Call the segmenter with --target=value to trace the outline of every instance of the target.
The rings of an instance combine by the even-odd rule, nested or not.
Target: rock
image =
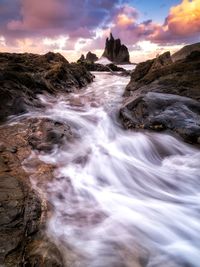
[[[81,57],[77,60],[77,63],[81,63],[81,62],[85,61],[85,57],[82,53]]]
[[[186,142],[194,143],[198,143],[200,134],[200,103],[190,98],[182,97],[177,95],[158,93],[154,93],[150,92],[145,95],[135,98],[133,97],[128,99],[128,101],[120,110],[120,118],[125,128],[137,128],[153,130],[157,131],[170,130],[175,132],[181,136]]]
[[[49,52],[44,55],[39,55],[24,53],[26,54],[18,54],[0,53],[0,85],[1,89],[0,94],[0,122],[5,121],[7,116],[14,115],[26,112],[29,107],[32,106],[40,107],[41,105],[37,97],[38,94],[46,93],[55,94],[61,92],[71,92],[76,89],[85,86],[93,80],[93,76],[82,65],[73,63],[74,64],[69,64],[67,60],[62,55]]]
[[[141,63],[136,67],[135,71],[131,74],[131,79],[124,92],[124,96],[138,96],[152,91],[153,92],[166,93],[179,95],[189,97],[200,101],[200,92],[199,88],[200,80],[200,52],[196,51],[191,53],[187,58],[175,62],[171,62],[170,56],[164,53],[165,57],[161,56],[158,58]],[[164,64],[160,65],[160,61],[160,57],[165,59]],[[154,67],[161,65],[159,67]]]
[[[172,55],[172,59],[175,63],[175,61],[184,59],[188,56],[193,52],[196,51],[200,51],[200,42],[198,43],[197,43],[185,46],[181,49]]]
[[[51,152],[55,145],[59,146],[63,144],[67,139],[68,141],[72,139],[72,134],[69,126],[63,124],[49,119],[41,118],[42,119],[37,119],[29,120],[29,124],[30,123],[33,130],[30,134],[29,132],[28,140],[29,144],[30,145],[32,149],[45,152]]]
[[[125,45],[121,44],[121,40],[119,39],[114,39],[112,33],[110,35],[110,39],[107,38],[106,41],[105,49],[103,53],[102,57],[106,57],[109,60],[118,64],[129,64],[130,62],[130,58],[129,54],[128,49]]]
[[[61,255],[56,245],[51,242],[45,234],[44,230],[45,224],[45,220],[47,219],[48,203],[37,194],[31,187],[28,175],[24,170],[25,164],[31,153],[31,147],[28,140],[34,135],[38,136],[38,143],[35,143],[36,148],[42,142],[47,142],[51,149],[55,145],[61,145],[63,138],[67,138],[70,133],[70,128],[50,119],[31,119],[22,119],[19,123],[8,125],[2,125],[0,128],[0,136],[3,146],[0,152],[0,225],[1,229],[0,234],[0,266],[10,267],[17,266],[41,266],[45,267],[52,266],[64,266]],[[32,166],[26,167],[28,171],[37,176],[40,182],[47,185],[49,181],[53,179],[53,166],[40,162],[37,158],[37,162],[30,158]]]
[[[89,51],[86,56],[86,61],[88,61],[93,63],[98,60],[98,56],[97,58],[96,54],[92,53]]]
[[[80,62],[79,60],[79,64],[81,64],[89,71],[106,72],[110,72],[114,74],[116,72],[121,72],[120,76],[121,75],[128,76],[132,73],[129,71],[128,71],[121,67],[119,67],[116,65],[112,63],[105,65],[97,63],[93,63],[86,61],[84,61]]]

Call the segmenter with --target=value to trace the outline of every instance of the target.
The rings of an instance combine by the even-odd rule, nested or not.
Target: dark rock
[[[119,67],[116,65],[112,63],[105,65],[97,63],[92,63],[87,61],[83,61],[78,63],[81,64],[89,71],[106,72],[110,72],[112,73],[117,72],[121,72],[122,75],[128,76],[130,75],[130,71],[128,71],[121,67]]]
[[[14,265],[13,262],[21,261],[25,244],[27,241],[27,237],[33,233],[37,228],[39,219],[41,214],[40,201],[34,193],[29,194],[29,190],[26,184],[19,180],[19,178],[10,175],[0,174],[0,201],[1,205],[0,209],[1,213],[0,220],[1,231],[0,238],[0,264],[5,264],[5,266],[20,266],[18,265]]]
[[[96,54],[92,53],[89,51],[86,56],[86,61],[88,61],[93,63],[98,60],[98,56],[97,58]]]
[[[55,145],[61,146],[64,142],[64,141],[69,140],[72,138],[72,134],[69,126],[65,125],[61,123],[58,123],[54,121],[49,119],[41,118],[42,119],[32,120],[31,125],[34,130],[30,135],[29,133],[28,141],[32,149],[45,152],[51,152]]]
[[[181,49],[172,55],[173,62],[174,61],[181,60],[186,58],[188,56],[193,52],[196,51],[200,51],[200,42],[198,43],[197,43],[185,46]]]
[[[77,63],[81,63],[81,62],[85,61],[85,57],[82,53],[81,57],[77,60]]]
[[[200,101],[200,91],[199,87],[200,81],[200,52],[196,51],[191,53],[188,57],[182,60],[172,63],[169,57],[165,55],[165,62],[162,66],[154,68],[161,64],[158,62],[158,58],[141,63],[136,67],[135,71],[131,74],[131,79],[124,92],[124,96],[131,96],[143,94],[151,91],[156,92],[174,94],[189,97]]]
[[[110,35],[110,39],[107,38],[106,41],[105,49],[103,53],[102,57],[105,57],[111,61],[116,63],[119,64],[129,64],[130,62],[130,58],[129,54],[128,49],[125,45],[121,44],[121,40],[119,39],[114,40],[112,33]]]
[[[150,92],[145,95],[137,98],[129,98],[127,103],[120,109],[120,117],[125,128],[139,128],[160,131],[168,129],[173,131],[177,133],[186,141],[192,143],[198,143],[200,136],[200,103],[192,99],[175,95],[170,94],[150,93]]]
[[[62,55],[49,52],[44,55],[39,55],[24,53],[26,54],[18,54],[0,53],[0,121],[5,121],[8,116],[26,112],[28,107],[33,106],[41,106],[37,98],[37,94],[47,93],[54,94],[61,92],[70,92],[78,88],[85,86],[93,80],[93,76],[80,64],[69,64],[67,60]]]
[[[0,225],[1,229],[0,234],[0,266],[10,267],[17,266],[42,266],[46,267],[51,266],[64,266],[60,252],[57,248],[47,237],[44,232],[44,226],[47,215],[47,204],[45,199],[41,199],[31,187],[28,175],[22,166],[29,156],[31,152],[31,148],[28,141],[33,134],[38,134],[40,138],[45,140],[48,139],[49,144],[59,142],[61,138],[66,138],[67,133],[62,137],[62,124],[45,119],[24,119],[18,124],[0,126],[0,136],[3,146],[0,152]],[[44,180],[46,185],[50,179],[53,179],[53,166],[40,162],[37,158],[37,163],[31,158],[32,167],[29,167],[29,171],[32,171],[41,181]],[[70,131],[67,125],[63,131]]]

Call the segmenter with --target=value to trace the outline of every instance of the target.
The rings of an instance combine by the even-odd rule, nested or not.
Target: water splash
[[[47,107],[44,115],[70,125],[76,138],[73,142],[53,151],[50,155],[41,155],[40,159],[49,163],[55,163],[59,166],[55,172],[55,180],[48,184],[47,196],[54,208],[53,215],[48,223],[48,233],[57,242],[65,256],[67,251],[72,251],[76,256],[69,266],[92,267],[128,267],[145,266],[152,267],[171,266],[189,266],[198,267],[200,260],[200,223],[199,218],[200,210],[199,206],[200,196],[200,152],[169,135],[163,134],[144,133],[124,131],[117,122],[117,109],[121,102],[121,97],[124,88],[128,81],[126,77],[118,77],[103,73],[105,74],[98,74],[94,83],[80,93],[63,96],[55,100],[45,97],[40,98]]]

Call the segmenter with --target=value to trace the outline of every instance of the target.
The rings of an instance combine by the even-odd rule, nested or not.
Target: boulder
[[[88,61],[93,63],[98,60],[98,56],[97,58],[96,54],[92,53],[89,51],[86,56],[86,61]]]
[[[39,106],[41,105],[37,97],[38,94],[46,93],[53,94],[61,92],[71,92],[86,85],[93,80],[93,76],[82,65],[73,63],[74,64],[69,64],[67,60],[59,53],[52,53],[50,52],[44,55],[38,55],[26,53],[24,54],[20,54],[0,53],[0,122],[5,121],[8,116],[26,112],[29,106]]]
[[[137,98],[129,98],[127,103],[120,109],[120,118],[125,128],[136,128],[152,130],[158,131],[169,130],[173,131],[178,134],[187,142],[194,143],[198,143],[200,139],[200,103],[197,101],[190,98],[180,96],[171,94],[156,93],[150,92],[146,94]]]
[[[114,38],[111,32],[110,37],[110,39],[108,38],[107,37],[105,47],[102,57],[105,57],[112,62],[119,64],[129,64],[130,62],[130,58],[128,49],[125,45],[121,44],[121,40],[119,39],[114,39]]]

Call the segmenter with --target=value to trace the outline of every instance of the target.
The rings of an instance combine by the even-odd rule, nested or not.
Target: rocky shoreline
[[[35,153],[49,153],[56,146],[61,146],[66,140],[71,141],[73,137],[70,127],[59,122],[46,118],[22,118],[16,123],[7,123],[8,117],[24,114],[32,108],[39,108],[43,107],[37,94],[49,94],[55,96],[60,93],[70,93],[80,89],[93,81],[94,76],[88,71],[100,71],[121,72],[121,75],[129,75],[130,73],[112,64],[106,66],[91,62],[80,62],[70,64],[61,54],[49,53],[42,56],[31,54],[18,54],[0,53],[0,84],[1,88],[0,95],[0,177],[0,209],[1,213],[0,222],[1,227],[0,240],[0,266],[23,266],[27,267],[32,266],[55,266],[59,267],[64,266],[62,257],[58,249],[45,234],[45,222],[50,214],[50,205],[43,196],[38,194],[31,188],[30,181],[31,176],[37,177],[39,183],[45,183],[53,178],[54,165],[44,163],[33,157]],[[124,103],[119,112],[120,119],[125,129],[143,129],[157,131],[170,131],[177,134],[185,141],[196,145],[200,144],[200,52],[194,51],[184,58],[174,62],[169,52],[165,53],[157,58],[138,64],[135,70],[131,75],[131,79],[124,92]]]
[[[131,75],[131,79],[124,92],[125,102],[120,111],[120,118],[123,124],[126,129],[142,129],[158,131],[163,131],[167,130],[177,134],[185,141],[194,144],[200,144],[200,86],[200,51],[194,51],[182,59],[174,62],[173,61],[169,52],[165,53],[154,59],[138,64],[135,70]]]
[[[63,141],[72,138],[70,127],[50,119],[32,118],[23,118],[12,123],[7,123],[8,116],[25,114],[30,108],[43,107],[37,94],[48,94],[55,95],[61,93],[68,93],[79,89],[93,81],[94,76],[79,64],[69,64],[67,60],[59,54],[52,53],[48,53],[42,56],[31,54],[18,54],[0,53],[0,67],[1,71],[0,80],[1,91],[0,92],[0,141],[0,209],[1,213],[0,222],[1,229],[0,238],[0,266],[12,267],[15,266],[55,266],[59,267],[64,266],[62,257],[58,249],[45,234],[45,225],[48,214],[51,209],[45,198],[38,194],[31,186],[29,177],[33,175],[37,177],[40,183],[45,183],[53,178],[54,166],[43,163],[36,158],[29,161],[27,160],[33,153],[46,153],[51,151],[55,145],[57,146],[62,145]]]

